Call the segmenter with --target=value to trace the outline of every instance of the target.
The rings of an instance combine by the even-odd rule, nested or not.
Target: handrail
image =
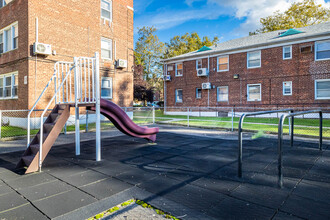
[[[27,147],[29,147],[30,141],[30,116],[31,114],[34,110],[37,104],[41,98],[42,97],[56,75],[55,70],[54,73],[44,89],[43,90],[39,97],[36,101],[35,103],[29,112],[28,117],[27,135]],[[46,107],[45,109],[47,109]]]
[[[239,121],[238,136],[238,177],[241,178],[242,176],[242,152],[243,146],[242,148],[243,142],[243,132],[242,128],[245,117],[250,116],[262,115],[267,114],[283,112],[289,112],[287,111],[293,112],[293,109],[282,109],[282,110],[264,111],[250,113],[246,113],[242,114]]]
[[[287,114],[283,114],[280,119],[278,129],[278,185],[281,189],[283,186],[283,182],[282,163],[282,156],[283,136],[283,129],[284,121],[287,117],[291,117],[292,119],[296,116],[308,114],[313,113],[319,113],[320,122],[319,123],[319,150],[322,151],[322,131],[323,121],[322,112],[321,108],[316,110],[304,111]],[[292,128],[291,133],[291,148],[293,145],[293,130]],[[291,126],[293,127],[293,120],[292,121]]]
[[[40,133],[40,137],[39,142],[40,140],[39,147],[39,169],[41,172],[42,160],[42,154],[43,136],[43,119],[45,112],[46,114],[46,109],[48,109],[50,105],[54,100],[60,90],[63,86],[67,79],[70,74],[71,76],[71,71],[76,67],[74,66],[70,68],[65,77],[62,81],[62,82],[56,90],[54,95],[53,96],[50,100],[48,104],[45,109],[41,115],[40,126],[40,130],[39,135]]]

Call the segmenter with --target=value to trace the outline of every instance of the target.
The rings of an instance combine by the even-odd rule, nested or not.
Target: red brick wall
[[[285,106],[305,105],[318,106],[329,106],[330,100],[315,100],[314,79],[330,79],[330,61],[314,61],[314,51],[309,53],[300,54],[300,47],[306,45],[313,45],[314,49],[314,42],[307,42],[309,43],[297,44],[292,45],[292,59],[288,60],[283,60],[282,47],[263,49],[261,53],[261,68],[247,69],[247,52],[232,54],[229,55],[229,71],[221,72],[217,72],[217,57],[211,57],[209,58],[210,68],[209,77],[198,77],[196,73],[196,60],[188,61],[184,61],[184,72],[182,77],[175,77],[175,70],[169,71],[172,77],[172,82],[166,82],[167,98],[167,106],[207,106],[208,102],[208,92],[209,94],[209,106],[248,106],[271,107],[278,105]],[[196,88],[201,88],[201,84],[205,82],[211,82],[212,86],[229,86],[229,102],[217,102],[217,89],[206,90],[202,90],[202,99],[196,99]],[[261,93],[262,101],[247,101],[247,84],[260,84],[263,91]],[[292,96],[283,96],[283,81],[292,81]],[[183,103],[175,103],[175,89],[183,89]],[[203,68],[208,68],[208,58],[203,58]],[[239,74],[239,79],[233,79],[234,74]]]
[[[54,71],[54,63],[57,61],[73,61],[73,56],[94,56],[95,51],[101,53],[101,37],[112,39],[113,43],[113,50],[116,41],[116,59],[123,59],[128,60],[128,68],[120,70],[114,68],[114,60],[111,61],[100,59],[101,76],[113,77],[113,101],[122,106],[128,106],[132,105],[133,97],[133,75],[132,71],[133,61],[133,11],[126,7],[133,7],[133,0],[112,0],[113,11],[112,22],[110,26],[108,22],[102,22],[100,14],[100,0],[75,1],[73,0],[45,0],[41,1],[37,0],[14,0],[13,2],[0,9],[0,29],[13,22],[18,21],[19,35],[19,46],[17,50],[1,55],[0,60],[0,74],[5,73],[10,69],[19,71],[19,99],[13,102],[22,103],[14,108],[21,109],[31,108],[52,75]],[[36,64],[36,58],[32,53],[32,45],[36,41],[35,30],[35,20],[38,16],[39,24],[39,42],[53,45],[51,50],[56,50],[57,54],[56,56],[51,55],[46,57],[39,55]],[[39,107],[43,108],[51,97],[54,90],[55,89],[51,87]],[[4,109],[8,107],[12,101],[4,100],[0,100],[0,108]],[[19,59],[24,59],[26,63],[13,65],[9,62],[15,62]],[[28,85],[23,86],[24,75],[28,75]]]

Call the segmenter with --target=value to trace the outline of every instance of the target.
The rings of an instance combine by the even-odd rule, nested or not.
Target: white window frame
[[[227,86],[220,86],[218,87],[217,88],[217,102],[228,102],[229,100],[229,87]],[[220,100],[219,95],[219,89],[221,89],[222,88],[226,88],[227,90],[227,100]]]
[[[113,12],[113,7],[112,7],[113,5],[111,0],[103,0],[99,1],[101,2],[101,7],[100,5],[101,11],[101,19],[108,20],[106,21],[112,22]],[[107,12],[108,10],[109,9],[102,8],[102,1],[106,2],[110,4],[110,12],[109,10],[110,14],[110,18],[103,17],[102,14],[102,9],[106,10]]]
[[[201,99],[202,98],[202,88],[196,88],[196,99]],[[200,95],[201,94],[199,98],[198,96],[198,90],[199,90],[201,91]]]
[[[229,55],[221,55],[223,56],[218,56],[217,59],[217,72],[224,72],[229,71]],[[227,57],[228,58],[227,69],[225,70],[220,70],[219,67],[219,58],[224,58],[222,57]]]
[[[109,93],[112,95],[108,96],[102,96],[102,98],[108,99],[112,99],[113,97],[113,82],[112,77],[101,77],[101,95],[102,93],[102,89],[108,89],[112,92]],[[110,87],[103,87],[102,81],[104,80],[109,80],[110,82]]]
[[[292,81],[284,81],[283,84],[283,95],[286,96],[291,96],[292,94]],[[289,83],[290,85],[290,93],[286,94],[285,91],[285,83]]]
[[[183,103],[183,90],[181,89],[176,89],[175,92],[175,103]],[[182,93],[182,97],[181,101],[178,101],[177,96],[178,98],[178,91],[181,91]]]
[[[14,76],[17,76],[17,81],[18,81],[18,71],[13,72],[0,75],[0,78],[4,79],[3,80],[2,91],[3,89],[3,97],[0,97],[0,100],[17,99],[18,99],[18,86],[19,88],[18,82],[17,83],[17,95],[15,96],[13,96],[13,90],[15,85],[14,82]],[[11,96],[9,97],[5,97],[5,92],[6,84],[5,79],[6,77],[10,77],[11,79],[11,87],[10,85]]]
[[[112,39],[102,37],[101,40],[101,58],[107,60],[112,60],[113,52],[113,50]],[[106,42],[110,43],[111,47],[110,52],[110,58],[104,57],[102,57],[102,49],[103,49],[102,46],[102,41],[108,41]],[[104,50],[108,50],[109,49],[104,49]]]
[[[176,77],[180,77],[183,76],[183,62],[179,63],[176,63],[175,66],[175,75]],[[182,74],[180,75],[178,75],[178,67],[177,69],[178,64],[182,64]]]
[[[201,67],[202,69],[202,59],[197,59],[196,62],[196,70],[200,69]],[[199,69],[198,65],[199,67],[199,63],[200,61],[200,66],[201,66]]]
[[[14,50],[18,49],[18,40],[17,41],[17,46],[15,49],[14,46],[14,42],[15,38],[18,37],[17,35],[16,37],[15,36],[14,32],[15,33],[14,29],[17,28],[18,30],[18,22],[15,22],[0,30],[0,34],[2,34],[3,48],[3,52],[1,53],[5,53]],[[8,41],[7,37],[9,37],[4,33],[8,33],[10,34],[10,38]]]
[[[261,101],[262,99],[262,88],[260,83],[258,84],[247,84],[247,101],[251,102],[252,101]],[[256,99],[251,100],[249,96],[249,87],[251,87],[252,86],[260,86],[260,99],[254,100]]]
[[[315,61],[317,61],[330,60],[330,58],[318,59],[317,58],[317,51],[318,53],[317,48],[318,44],[323,44],[321,43],[329,42],[330,44],[330,40],[323,40],[325,41],[321,41],[315,42],[315,52],[314,53]]]
[[[262,61],[261,56],[261,50],[255,50],[257,51],[253,51],[247,52],[247,67],[248,69],[259,68],[261,67],[261,59]],[[249,57],[251,53],[257,53],[255,52],[259,52],[260,56],[260,65],[258,66],[249,67]]]
[[[326,81],[330,81],[330,79],[318,79],[320,80],[315,80],[314,86],[315,94],[315,100],[326,100],[330,99],[330,95],[329,97],[324,97],[318,98],[317,95],[317,83],[320,82]]]
[[[0,0],[0,1],[2,4],[2,6],[0,8],[4,7],[12,1],[12,0],[9,1],[7,0],[8,2],[8,3],[4,0]]]
[[[292,59],[292,45],[288,46],[283,46],[282,51],[283,49],[283,60],[287,60]],[[285,54],[285,48],[290,48],[290,57],[287,57],[286,59]]]
[[[173,71],[174,70],[174,66],[172,65],[168,65],[167,67],[167,71]]]

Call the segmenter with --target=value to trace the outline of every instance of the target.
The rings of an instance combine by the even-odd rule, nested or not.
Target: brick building
[[[166,107],[194,106],[207,107],[226,106],[249,107],[262,107],[266,108],[281,107],[329,107],[330,101],[330,22],[307,27],[266,33],[232,40],[218,44],[209,48],[205,47],[198,51],[192,52],[164,60],[165,80],[164,84],[165,96],[165,103]]]
[[[0,0],[0,109],[30,109],[50,79],[54,71],[54,62],[59,61],[73,61],[73,57],[93,57],[95,52],[100,52],[100,71],[102,82],[101,92],[104,98],[110,99],[122,106],[131,106],[133,99],[133,74],[132,69],[133,63],[133,0],[87,0],[83,1],[65,0],[52,1],[48,0]],[[51,54],[47,56],[34,54],[33,46],[36,41],[51,45]],[[116,69],[115,64],[118,59],[127,60],[127,68]],[[55,88],[50,88],[46,97],[51,98]],[[37,107],[43,108],[47,100]]]

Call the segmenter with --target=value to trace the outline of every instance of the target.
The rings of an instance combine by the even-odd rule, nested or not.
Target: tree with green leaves
[[[145,27],[139,28],[138,33],[139,37],[136,43],[134,55],[135,55],[135,65],[139,65],[143,66],[143,71],[144,79],[146,80],[148,89],[158,90],[156,91],[162,92],[163,81],[162,80],[163,71],[162,66],[160,60],[164,53],[165,44],[161,42],[158,37],[155,33],[157,29],[153,27],[149,27],[143,26]]]
[[[192,34],[187,33],[181,36],[175,36],[171,38],[169,43],[166,43],[166,54],[164,54],[164,58],[168,58],[180,55],[186,53],[198,50],[199,49],[204,46],[208,46],[207,47],[211,46],[215,44],[219,41],[219,37],[214,37],[212,41],[210,38],[206,36],[201,39],[197,33],[193,32]]]
[[[330,21],[330,8],[324,7],[320,4],[316,4],[314,0],[304,0],[303,2],[299,2],[293,3],[288,10],[282,13],[276,11],[273,15],[259,19],[262,27],[254,32],[250,32],[250,36],[251,35],[279,30],[283,30],[293,28],[298,28],[317,24],[325,22]]]

